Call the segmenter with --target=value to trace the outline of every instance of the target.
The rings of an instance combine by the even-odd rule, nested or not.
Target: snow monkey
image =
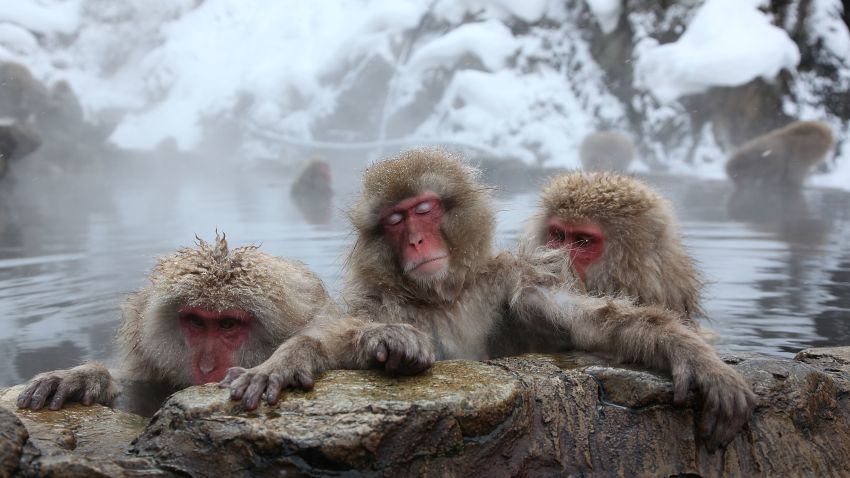
[[[799,188],[812,168],[823,160],[833,143],[832,133],[828,125],[814,121],[796,121],[753,139],[743,145],[735,151],[726,164],[727,175],[738,186],[755,186]]]
[[[329,164],[319,159],[313,159],[305,167],[293,183],[290,192],[290,196],[295,206],[308,221],[313,224],[326,224],[330,222],[332,215],[332,200],[333,194],[331,169]]]
[[[429,367],[435,359],[487,359],[525,352],[550,352],[568,347],[605,353],[672,372],[675,402],[681,404],[693,385],[703,394],[702,432],[712,445],[727,443],[750,418],[755,398],[742,376],[724,363],[697,333],[682,324],[677,314],[661,308],[636,306],[627,300],[608,297],[590,297],[576,292],[568,260],[560,251],[534,247],[523,248],[517,253],[491,251],[495,218],[487,189],[476,182],[476,172],[456,158],[437,150],[412,150],[369,167],[363,176],[362,195],[349,213],[357,237],[348,257],[348,279],[344,293],[349,315],[332,320],[321,318],[283,344],[266,362],[252,369],[231,368],[220,386],[230,388],[232,399],[242,399],[247,409],[255,409],[263,398],[274,405],[285,387],[311,388],[316,373],[333,368],[382,368],[391,373],[415,374]]]
[[[580,147],[580,160],[583,168],[587,170],[606,171],[626,171],[634,156],[634,145],[629,137],[617,131],[600,131],[589,134],[585,137]]]
[[[572,265],[589,294],[599,296],[629,296],[641,305],[651,305],[677,312],[684,323],[694,329],[698,328],[698,318],[705,315],[700,303],[703,284],[692,259],[683,247],[676,219],[669,202],[640,180],[620,174],[601,172],[573,172],[554,177],[542,188],[540,211],[530,222],[524,234],[533,244],[558,249],[567,249]]]
[[[334,310],[322,282],[302,264],[267,255],[253,246],[229,249],[225,237],[217,235],[213,244],[198,239],[196,248],[184,248],[159,260],[152,272],[149,285],[130,295],[123,307],[123,321],[117,339],[121,359],[116,381],[101,363],[87,363],[71,369],[42,373],[33,378],[19,396],[17,406],[24,408],[39,409],[46,405],[51,409],[60,409],[65,401],[79,401],[87,405],[94,403],[110,404],[119,392],[119,383],[141,382],[170,389],[170,393],[190,385],[221,381],[228,367],[237,366],[251,367],[261,363],[283,342],[324,310]]]

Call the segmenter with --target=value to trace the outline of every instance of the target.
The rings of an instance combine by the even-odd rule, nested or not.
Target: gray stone
[[[0,463],[3,473],[44,476],[401,476],[681,476],[850,476],[850,347],[803,350],[794,361],[746,353],[724,358],[744,375],[757,395],[757,409],[749,425],[724,449],[711,452],[704,447],[696,433],[702,399],[693,393],[684,407],[672,406],[672,386],[666,375],[589,354],[527,355],[483,362],[451,361],[437,363],[432,370],[414,377],[392,378],[375,371],[330,371],[320,376],[312,392],[288,391],[278,404],[248,412],[215,385],[188,388],[171,396],[143,430],[144,418],[106,408],[72,406],[57,412],[0,411],[4,431],[0,438]],[[0,392],[0,405],[7,407],[19,388]]]
[[[157,469],[152,460],[136,458],[126,453],[132,441],[144,428],[147,420],[137,415],[97,405],[87,407],[77,404],[69,404],[57,411],[44,410],[34,411],[16,408],[15,401],[23,386],[0,390],[0,464],[0,477],[15,475],[47,477],[112,477],[135,476],[169,476],[167,472]]]
[[[172,396],[134,445],[134,451],[168,469],[193,475],[263,476],[280,474],[335,475],[355,470],[366,475],[483,476],[547,475],[664,476],[692,474],[706,476],[844,475],[850,473],[850,434],[846,380],[850,367],[840,364],[830,374],[816,364],[751,355],[731,356],[726,360],[743,373],[759,397],[754,420],[723,450],[708,452],[695,433],[701,398],[693,395],[685,407],[673,408],[671,384],[664,375],[628,366],[612,365],[606,359],[584,354],[534,355],[501,359],[486,363],[455,361],[438,363],[431,372],[416,377],[393,379],[368,371],[334,371],[323,375],[312,392],[291,392],[277,405],[245,413],[238,402],[228,401],[227,393],[212,386],[190,388]],[[809,356],[832,357],[837,363],[846,349],[829,352],[810,352]]]
[[[7,410],[0,408],[0,478],[7,478],[15,475],[18,470],[20,460],[23,453],[23,448],[28,438],[28,432],[20,420]]]

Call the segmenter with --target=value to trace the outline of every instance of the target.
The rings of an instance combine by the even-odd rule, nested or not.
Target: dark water
[[[199,171],[165,169],[154,179],[144,172],[126,174],[120,181],[105,181],[100,174],[87,177],[7,178],[0,185],[0,355],[0,386],[22,382],[41,370],[68,367],[89,359],[107,360],[112,352],[111,340],[120,320],[119,303],[127,293],[142,285],[155,258],[192,243],[195,234],[211,240],[217,229],[227,233],[231,246],[257,242],[268,253],[302,260],[321,275],[332,290],[338,289],[343,254],[351,239],[342,211],[351,199],[358,174],[356,170],[335,172],[336,180],[349,179],[335,194],[330,225],[311,224],[289,200],[290,170],[272,170],[249,174],[215,170]],[[758,195],[736,198],[726,183],[657,178],[654,183],[673,200],[681,217],[687,243],[711,282],[705,305],[714,321],[707,325],[720,334],[718,349],[730,351],[756,351],[785,357],[809,346],[850,344],[850,209],[850,194],[836,191],[808,190],[801,197]],[[498,245],[511,248],[523,221],[532,213],[536,198],[533,191],[496,197],[499,211]]]

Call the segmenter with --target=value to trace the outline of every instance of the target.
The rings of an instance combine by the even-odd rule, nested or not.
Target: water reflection
[[[154,178],[141,172],[107,182],[97,177],[51,178],[3,183],[0,200],[0,351],[6,359],[0,369],[0,385],[16,384],[43,370],[72,366],[89,359],[109,359],[112,353],[112,337],[120,320],[119,303],[128,292],[142,285],[155,257],[191,243],[195,234],[210,239],[217,230],[226,232],[233,246],[256,242],[268,253],[302,260],[322,277],[335,294],[339,289],[343,255],[351,239],[343,212],[356,185],[338,185],[328,224],[310,224],[290,201],[291,179],[299,170],[259,174],[211,168],[178,170],[172,167]],[[672,199],[683,219],[686,241],[710,281],[705,304],[714,321],[709,325],[721,335],[718,348],[729,351],[757,351],[786,356],[804,347],[850,343],[850,247],[844,239],[850,232],[850,197],[844,192],[807,190],[790,214],[744,216],[727,208],[732,190],[724,183],[655,179],[656,186]],[[536,194],[525,193],[498,196],[497,245],[512,248],[523,222],[535,208]],[[352,171],[334,172],[334,178],[358,177],[354,167]]]

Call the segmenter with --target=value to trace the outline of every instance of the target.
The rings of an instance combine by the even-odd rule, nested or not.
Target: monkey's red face
[[[596,223],[586,223],[580,224],[567,222],[557,217],[552,217],[548,223],[548,229],[547,246],[551,248],[568,248],[570,259],[583,282],[585,280],[586,268],[603,256],[605,239],[602,229]]]
[[[405,199],[381,212],[381,222],[384,232],[396,250],[405,275],[415,279],[432,279],[441,277],[447,272],[449,265],[449,253],[440,231],[440,225],[444,212],[441,200],[435,193],[429,191],[417,196]]]
[[[248,338],[252,319],[251,315],[245,311],[236,309],[220,311],[213,311],[198,307],[182,307],[179,312],[179,318],[182,332],[185,340],[191,352],[191,375],[196,384],[215,382],[222,380],[228,368],[235,366],[234,359],[234,353]]]

